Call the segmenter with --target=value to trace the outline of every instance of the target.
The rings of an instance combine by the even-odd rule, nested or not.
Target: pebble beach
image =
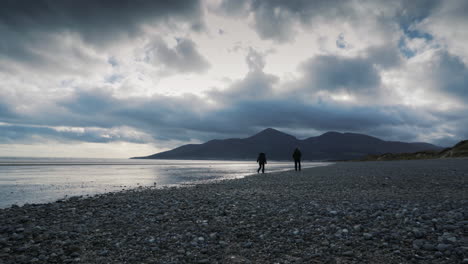
[[[305,169],[300,172],[291,171],[251,175],[245,178],[185,187],[157,189],[143,188],[88,197],[77,197],[46,204],[29,204],[0,209],[0,263],[228,263],[468,263],[468,158],[425,160],[373,162],[339,162],[328,166]]]

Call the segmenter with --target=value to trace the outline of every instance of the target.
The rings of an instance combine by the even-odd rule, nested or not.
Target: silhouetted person
[[[292,155],[294,160],[295,166],[295,170],[298,171],[298,170],[301,171],[301,157],[302,155],[299,149],[300,148],[296,148],[293,153],[293,155]]]
[[[257,171],[257,173],[259,173],[261,169],[263,174],[265,170],[265,165],[267,162],[265,153],[259,153],[259,155],[257,159],[258,164],[259,162],[259,167]]]

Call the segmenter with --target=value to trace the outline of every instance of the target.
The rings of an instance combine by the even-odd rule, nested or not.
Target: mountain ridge
[[[351,133],[342,133],[334,131],[327,132],[321,135],[307,138],[302,140],[281,131],[272,128],[268,128],[246,138],[215,139],[199,144],[188,144],[166,151],[147,156],[137,157],[131,159],[190,159],[213,160],[255,160],[259,152],[266,152],[268,160],[290,160],[293,151],[296,147],[300,147],[304,160],[341,160],[358,159],[368,155],[377,155],[387,153],[398,153],[440,150],[444,148],[427,143],[422,142],[410,143],[395,141],[385,141],[381,139],[363,134]]]

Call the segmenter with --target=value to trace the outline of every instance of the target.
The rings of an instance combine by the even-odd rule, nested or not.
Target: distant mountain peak
[[[295,138],[294,136],[290,135],[275,129],[271,128],[267,128],[248,138],[254,139],[252,138],[263,138],[278,137],[282,137]]]
[[[342,135],[343,133],[338,132],[334,131],[331,131],[327,132],[319,136],[327,136],[338,135]]]

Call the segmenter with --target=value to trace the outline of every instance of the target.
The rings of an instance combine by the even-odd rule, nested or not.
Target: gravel
[[[432,160],[373,162],[342,162],[330,166],[307,169],[297,173],[293,171],[254,175],[240,179],[180,188],[153,189],[143,188],[95,196],[90,198],[76,197],[52,203],[15,206],[0,210],[0,263],[388,263],[468,263],[468,257],[468,206],[468,159],[441,159]]]

